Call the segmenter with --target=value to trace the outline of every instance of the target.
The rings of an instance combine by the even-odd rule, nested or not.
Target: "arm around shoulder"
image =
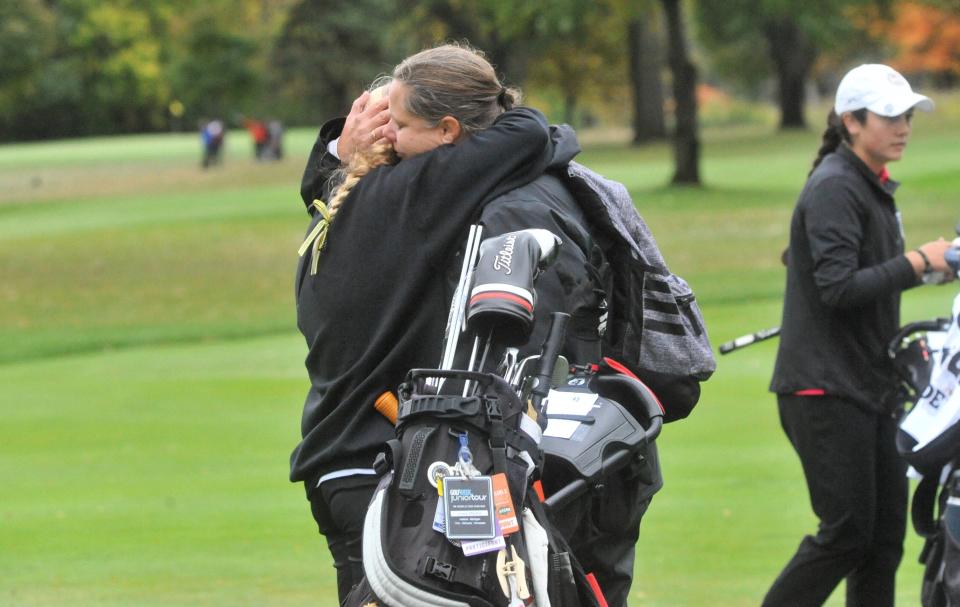
[[[340,166],[340,160],[328,150],[329,143],[339,137],[344,127],[345,117],[339,117],[327,121],[320,130],[305,167],[301,182],[300,193],[303,201],[307,208],[311,208],[312,201],[317,198],[324,199],[328,194],[326,189],[329,178]]]
[[[542,113],[532,108],[517,107],[500,115],[489,128],[472,135],[465,141],[449,148],[450,155],[440,160],[448,176],[457,175],[462,182],[459,187],[467,186],[479,192],[485,192],[483,198],[489,199],[532,181],[544,173],[554,155],[554,146],[546,119]]]
[[[475,133],[457,143],[445,145],[401,162],[390,170],[382,170],[379,175],[381,189],[391,191],[403,190],[410,201],[418,207],[422,217],[432,225],[439,220],[459,223],[472,216],[479,205],[541,176],[555,154],[545,117],[539,111],[521,106],[499,115],[490,127]],[[457,205],[451,205],[450,200],[457,200]]]

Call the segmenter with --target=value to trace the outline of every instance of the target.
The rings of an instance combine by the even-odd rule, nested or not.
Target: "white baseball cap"
[[[895,70],[883,64],[863,64],[849,71],[843,78],[838,86],[834,109],[838,115],[865,108],[878,115],[889,117],[899,116],[914,107],[923,111],[933,111],[934,102],[926,96],[915,93],[905,78]]]

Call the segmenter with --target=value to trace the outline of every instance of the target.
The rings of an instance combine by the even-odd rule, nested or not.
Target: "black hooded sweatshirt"
[[[296,281],[297,319],[310,351],[305,359],[311,385],[305,400],[301,426],[302,440],[291,455],[291,481],[314,480],[327,473],[351,468],[369,468],[384,442],[394,437],[394,425],[374,409],[374,401],[386,390],[395,390],[410,368],[438,366],[450,297],[442,276],[451,255],[466,236],[468,223],[477,216],[483,203],[539,177],[554,157],[554,148],[544,117],[534,109],[518,108],[502,114],[491,127],[455,145],[445,145],[392,166],[377,167],[355,185],[332,222],[315,276],[310,274],[310,253],[300,259]],[[317,213],[307,232],[321,219]]]
[[[535,322],[530,337],[519,353],[521,357],[538,354],[549,329],[549,311],[562,311],[572,315],[561,352],[573,364],[595,363],[600,360],[599,322],[604,298],[600,273],[605,266],[602,252],[595,242],[585,214],[564,181],[568,165],[580,151],[576,135],[568,125],[551,126],[551,136],[555,144],[555,154],[545,174],[532,182],[499,196],[484,207],[479,221],[483,228],[483,239],[516,230],[532,228],[546,229],[559,237],[562,243],[557,258],[536,280]]]

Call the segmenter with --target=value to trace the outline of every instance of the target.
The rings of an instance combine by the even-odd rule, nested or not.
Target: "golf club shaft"
[[[479,245],[482,228],[472,224],[464,251],[464,257],[459,280],[449,310],[444,339],[444,350],[440,366],[441,370],[452,368],[453,360],[456,351],[463,322],[463,314],[465,303],[469,289],[469,280],[472,268],[479,250]]]
[[[744,335],[733,340],[726,342],[719,347],[719,351],[722,356],[733,351],[780,335],[780,327],[773,327],[750,334]]]

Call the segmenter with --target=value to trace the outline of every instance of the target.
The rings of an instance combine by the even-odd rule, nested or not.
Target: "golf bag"
[[[954,301],[951,319],[939,319],[931,323],[908,325],[904,330],[927,329],[927,335],[906,344],[892,344],[890,349],[908,360],[899,365],[902,379],[915,403],[900,425],[897,437],[898,449],[905,460],[926,476],[937,472],[960,452],[960,391],[955,390],[960,379],[960,327],[956,321],[960,312],[960,295]]]
[[[396,432],[376,466],[383,476],[367,511],[363,536],[365,583],[351,594],[348,605],[374,603],[400,607],[431,606],[463,607],[518,606],[535,599],[538,605],[599,605],[584,574],[562,540],[552,529],[533,487],[541,466],[539,443],[542,431],[534,405],[522,402],[515,389],[497,374],[473,371],[472,355],[469,370],[412,370],[400,388]],[[480,244],[472,238],[463,273],[451,309],[445,353],[454,351],[464,317],[473,333],[488,335],[484,358],[495,336],[498,344],[530,334],[535,298],[532,281],[560,244],[553,235],[531,231],[513,232]],[[563,336],[563,321],[551,333],[545,365],[552,371]],[[477,268],[466,268],[479,253]]]
[[[901,422],[897,437],[897,446],[901,456],[922,475],[912,497],[911,516],[914,529],[925,541],[919,559],[924,568],[921,596],[922,607],[960,607],[960,468],[960,391],[956,390],[960,375],[960,328],[958,324],[960,301],[959,295],[954,302],[952,318],[907,325],[892,341],[888,351],[901,377],[905,396],[916,403]]]
[[[377,467],[386,472],[370,504],[364,529],[364,567],[370,590],[383,605],[482,607],[513,604],[535,597],[538,605],[597,605],[586,578],[560,536],[554,535],[532,486],[539,468],[539,425],[530,418],[509,384],[494,374],[463,371],[413,370],[401,388],[397,435]],[[427,380],[439,377],[451,384],[470,382],[476,386],[473,395],[434,394]]]
[[[921,606],[926,607],[960,607],[960,471],[955,460],[945,468],[942,475],[926,476],[921,479],[914,492],[911,507],[911,516],[914,529],[925,541],[918,560],[924,567],[921,590]]]
[[[366,514],[363,537],[364,582],[351,593],[346,605],[481,607],[563,606],[599,606],[605,603],[597,581],[583,570],[548,512],[568,504],[602,482],[603,475],[641,457],[641,450],[652,444],[662,424],[662,411],[653,394],[634,378],[599,377],[594,369],[576,372],[567,383],[568,369],[559,353],[568,315],[554,312],[541,355],[519,362],[509,356],[517,334],[528,334],[535,300],[533,279],[560,243],[537,230],[526,230],[483,241],[470,256],[480,255],[472,277],[461,281],[462,313],[471,332],[488,336],[483,356],[477,365],[472,358],[467,370],[411,370],[400,388],[395,435],[374,467],[383,475]],[[505,355],[497,373],[481,372],[489,349]],[[560,412],[571,399],[585,403],[583,410]],[[558,473],[551,479],[543,477],[545,458]],[[556,431],[555,423],[575,425],[569,434]],[[553,490],[547,498],[540,491],[541,482]],[[626,407],[614,401],[614,396],[631,401]],[[450,325],[456,330],[463,320],[455,317]]]

